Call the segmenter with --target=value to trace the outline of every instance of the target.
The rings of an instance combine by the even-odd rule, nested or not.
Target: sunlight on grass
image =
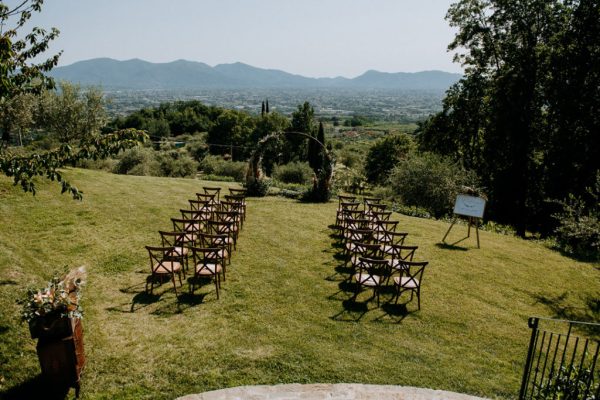
[[[82,398],[168,398],[220,388],[253,384],[342,382],[409,385],[495,397],[512,398],[517,394],[528,342],[527,316],[535,315],[553,316],[553,311],[543,299],[558,299],[571,311],[585,315],[590,298],[600,298],[599,266],[575,262],[536,243],[480,231],[482,249],[476,249],[474,238],[461,242],[462,250],[437,245],[447,229],[446,223],[400,216],[401,230],[409,232],[407,243],[420,246],[416,258],[431,261],[424,277],[421,312],[412,302],[404,306],[383,305],[379,309],[366,291],[354,302],[331,235],[337,203],[303,204],[287,199],[271,197],[248,200],[248,215],[218,301],[212,283],[203,285],[190,296],[185,282],[179,303],[170,284],[159,285],[152,296],[143,292],[149,269],[144,245],[159,245],[158,229],[170,229],[170,217],[177,216],[204,183],[195,180],[122,176],[76,169],[68,172],[70,180],[85,191],[83,203],[58,194],[54,186],[43,184],[35,198],[22,193],[5,179],[0,179],[0,308],[0,390],[7,390],[39,374],[34,341],[29,338],[26,326],[18,324],[19,308],[16,302],[28,285],[39,285],[64,266],[88,265],[88,286],[83,290],[84,323],[87,364],[83,379]],[[463,227],[456,227],[451,234],[459,236]],[[222,182],[222,187],[239,185]]]

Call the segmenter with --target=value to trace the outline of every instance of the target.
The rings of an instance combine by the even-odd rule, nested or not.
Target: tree
[[[311,136],[313,135],[315,130],[314,121],[314,110],[309,102],[305,102],[301,105],[298,105],[297,110],[292,113],[292,118],[291,125],[289,129],[291,131],[304,133]],[[285,137],[286,143],[286,149],[285,154],[286,158],[285,163],[294,160],[305,161],[307,156],[305,152],[307,136],[299,135],[288,135]]]
[[[5,101],[0,108],[0,117],[3,134],[3,140],[8,143],[10,140],[10,134],[14,131],[16,131],[18,135],[18,145],[23,146],[23,135],[33,126],[35,121],[34,119],[35,97],[29,93],[20,93],[9,100]]]
[[[4,27],[0,34],[0,109],[17,96],[24,93],[38,94],[55,86],[53,80],[44,74],[57,64],[60,53],[55,55],[40,63],[31,62],[46,51],[50,42],[58,35],[58,30],[53,27],[49,34],[43,29],[36,27],[29,33],[18,39],[18,32],[30,18],[33,12],[40,12],[44,0],[25,0],[12,9],[3,3],[0,3],[0,26]],[[24,191],[35,194],[36,190],[34,179],[38,176],[60,183],[63,193],[68,192],[76,199],[82,199],[82,192],[63,179],[59,169],[83,159],[97,159],[116,154],[123,149],[135,146],[145,138],[144,133],[134,130],[123,130],[104,135],[96,135],[83,138],[76,149],[65,143],[56,148],[44,153],[35,153],[24,155],[15,155],[9,150],[7,141],[3,140],[4,145],[0,147],[0,171],[8,177],[12,177],[15,185],[20,185]],[[4,132],[3,139],[10,139],[8,132]]]
[[[214,125],[209,129],[207,137],[207,142],[211,147],[211,154],[225,154],[233,151],[232,158],[236,160],[245,160],[249,154],[248,146],[250,143],[254,126],[254,120],[246,113],[230,110],[225,110],[216,120]]]
[[[412,150],[414,146],[411,138],[406,134],[401,133],[384,137],[371,146],[367,154],[365,165],[365,174],[368,181],[372,183],[382,184],[386,182],[389,176],[390,171],[394,168],[399,161],[407,156]]]
[[[75,143],[87,137],[98,134],[108,120],[104,106],[105,102],[103,94],[100,89],[91,87],[82,92],[81,86],[65,82],[60,82],[60,91],[48,91],[43,94],[41,102],[41,120],[43,127],[62,143]]]
[[[600,4],[593,0],[461,0],[450,7],[446,19],[459,31],[448,49],[458,51],[454,59],[463,65],[465,72],[464,78],[447,92],[443,111],[422,124],[419,130],[419,141],[422,148],[449,155],[466,167],[475,169],[481,177],[490,197],[486,214],[499,222],[514,224],[519,235],[524,236],[527,229],[549,229],[551,211],[545,205],[546,197],[565,198],[568,193],[581,194],[593,181],[600,157],[598,146],[590,146],[600,128],[600,120],[595,117],[600,109]]]

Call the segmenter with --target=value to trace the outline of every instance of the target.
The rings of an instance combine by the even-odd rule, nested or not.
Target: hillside
[[[90,274],[83,295],[85,340],[87,361],[82,390],[85,399],[169,399],[189,393],[248,384],[351,382],[406,385],[448,390],[494,398],[516,398],[529,339],[527,318],[532,315],[590,318],[590,301],[600,295],[600,271],[592,264],[575,262],[535,242],[481,231],[481,249],[476,249],[474,240],[461,243],[461,247],[445,248],[437,245],[448,226],[445,222],[394,215],[409,234],[407,243],[419,246],[417,258],[431,261],[423,279],[422,309],[416,313],[416,305],[377,307],[365,292],[353,303],[329,225],[334,221],[337,203],[305,204],[277,197],[248,199],[248,213],[218,301],[212,284],[202,285],[194,295],[184,294],[178,303],[170,283],[156,288],[153,296],[143,293],[149,269],[145,245],[159,245],[158,229],[170,229],[170,220],[205,183],[195,180],[114,175],[96,171],[75,169],[67,171],[68,178],[86,193],[82,203],[60,195],[55,184],[42,182],[35,197],[25,194],[8,179],[0,176],[0,333],[0,397],[33,387],[39,371],[34,340],[29,338],[26,325],[19,323],[19,307],[16,302],[28,286],[42,286],[55,270],[82,265],[87,265]],[[211,186],[239,186],[234,184],[209,182]],[[455,235],[463,234],[464,226],[454,228]]]
[[[106,89],[232,89],[255,88],[271,89],[276,88],[329,88],[354,89],[434,90],[443,91],[460,79],[461,75],[439,71],[426,71],[414,73],[386,73],[375,71],[369,71],[352,79],[340,77],[334,78],[310,78],[292,74],[279,70],[258,68],[243,63],[223,64],[212,67],[204,63],[181,60],[165,63],[152,63],[137,59],[119,61],[107,58],[99,58],[77,62],[71,65],[54,68],[49,74],[55,78],[85,85],[100,85]]]

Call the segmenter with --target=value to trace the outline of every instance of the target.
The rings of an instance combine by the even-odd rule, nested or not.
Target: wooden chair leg
[[[215,280],[215,284],[216,288],[217,299],[219,299],[219,279],[218,274],[214,276]]]
[[[178,295],[176,286],[175,277],[174,273],[172,274],[171,275],[172,279],[171,279],[173,283],[175,291],[176,297],[178,297]]]

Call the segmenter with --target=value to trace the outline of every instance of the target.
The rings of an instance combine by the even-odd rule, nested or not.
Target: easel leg
[[[456,217],[452,220],[451,224],[448,229],[442,240],[442,242],[445,242],[445,240],[450,231],[455,223],[457,219]]]
[[[478,226],[478,222],[475,226],[476,231],[477,243],[477,247],[479,250],[480,246],[479,233]]]
[[[468,229],[467,238],[471,237],[470,236],[471,226],[472,222],[472,218],[470,216],[468,219]]]

